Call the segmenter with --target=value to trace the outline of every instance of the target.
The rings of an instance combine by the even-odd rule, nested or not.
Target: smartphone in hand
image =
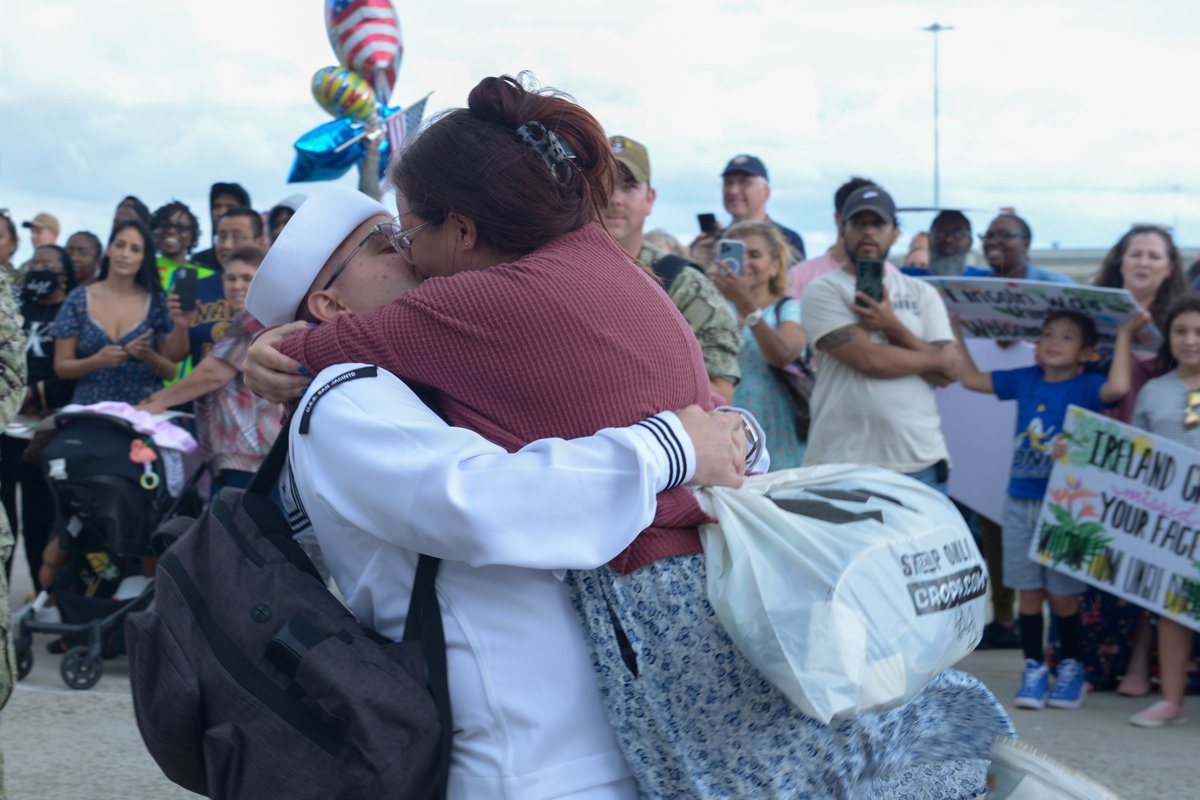
[[[178,296],[181,309],[186,312],[194,311],[197,304],[197,287],[198,279],[195,270],[182,267],[176,270],[172,291]]]
[[[713,235],[720,231],[720,226],[715,215],[710,213],[697,214],[698,225],[701,233],[705,234]]]
[[[718,263],[734,274],[741,274],[745,256],[746,245],[742,240],[728,239],[720,239],[718,243],[717,255],[716,259]]]
[[[857,272],[856,281],[856,291],[861,292],[876,302],[882,302],[883,296],[884,263],[882,260],[858,259],[856,263]],[[862,305],[861,301],[856,299],[856,303]]]

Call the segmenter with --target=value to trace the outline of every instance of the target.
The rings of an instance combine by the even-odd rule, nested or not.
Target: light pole
[[[934,79],[933,88],[934,151],[933,206],[940,208],[940,165],[939,142],[939,69],[938,52],[939,34],[944,31],[954,30],[953,26],[947,26],[936,22],[922,29],[933,34],[933,73]]]

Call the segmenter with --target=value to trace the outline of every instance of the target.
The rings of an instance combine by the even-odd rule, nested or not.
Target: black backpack
[[[351,613],[331,594],[293,536],[283,513],[268,496],[286,461],[286,428],[246,492],[224,488],[198,520],[176,517],[167,524],[186,531],[159,557],[153,609],[129,615],[126,626],[135,713],[144,742],[168,778],[189,790],[215,798],[439,798],[445,795],[451,735],[444,638],[434,585],[439,560],[421,555],[403,640],[396,643],[362,627]]]
[[[669,254],[664,256],[652,265],[652,269],[662,282],[662,289],[669,293],[671,287],[678,275],[686,268],[694,268],[703,274],[707,274],[700,265],[692,261],[673,254]]]

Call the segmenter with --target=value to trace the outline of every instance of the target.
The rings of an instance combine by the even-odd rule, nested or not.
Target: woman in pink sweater
[[[392,304],[361,315],[349,315],[287,337],[279,348],[312,372],[347,360],[379,364],[408,382],[433,387],[447,417],[513,451],[537,438],[586,436],[600,427],[631,424],[664,408],[712,404],[701,352],[686,322],[651,277],[628,259],[598,223],[613,187],[615,166],[603,129],[583,108],[555,93],[527,91],[516,79],[486,78],[470,94],[467,107],[441,116],[406,147],[392,171],[401,228],[391,244],[428,280]],[[607,567],[569,575],[610,718],[644,797],[792,797],[796,796],[963,797],[982,791],[988,749],[994,734],[1013,734],[1008,718],[985,686],[963,673],[945,672],[902,708],[822,725],[802,714],[736,651],[706,600],[704,563],[696,527],[707,519],[690,493],[680,487],[661,495],[654,523]]]

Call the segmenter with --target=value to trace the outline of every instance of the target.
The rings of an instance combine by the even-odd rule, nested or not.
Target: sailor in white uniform
[[[312,527],[332,576],[356,617],[385,636],[401,638],[419,553],[443,558],[436,585],[445,631],[454,734],[449,789],[450,798],[621,800],[636,798],[637,790],[606,717],[577,615],[560,578],[563,570],[597,568],[621,552],[654,517],[656,493],[689,480],[738,485],[746,447],[739,421],[710,416],[694,407],[575,441],[541,440],[510,454],[471,431],[448,426],[399,379],[384,370],[351,364],[328,367],[312,382],[290,424],[289,461],[282,494],[295,528]],[[384,207],[355,192],[332,186],[313,195],[288,223],[255,276],[246,306],[263,324],[278,325],[301,316],[318,322],[342,311],[360,311],[387,302],[414,284],[408,264],[388,246],[376,247],[371,230],[388,216]],[[254,386],[255,365],[247,364],[248,380]]]

